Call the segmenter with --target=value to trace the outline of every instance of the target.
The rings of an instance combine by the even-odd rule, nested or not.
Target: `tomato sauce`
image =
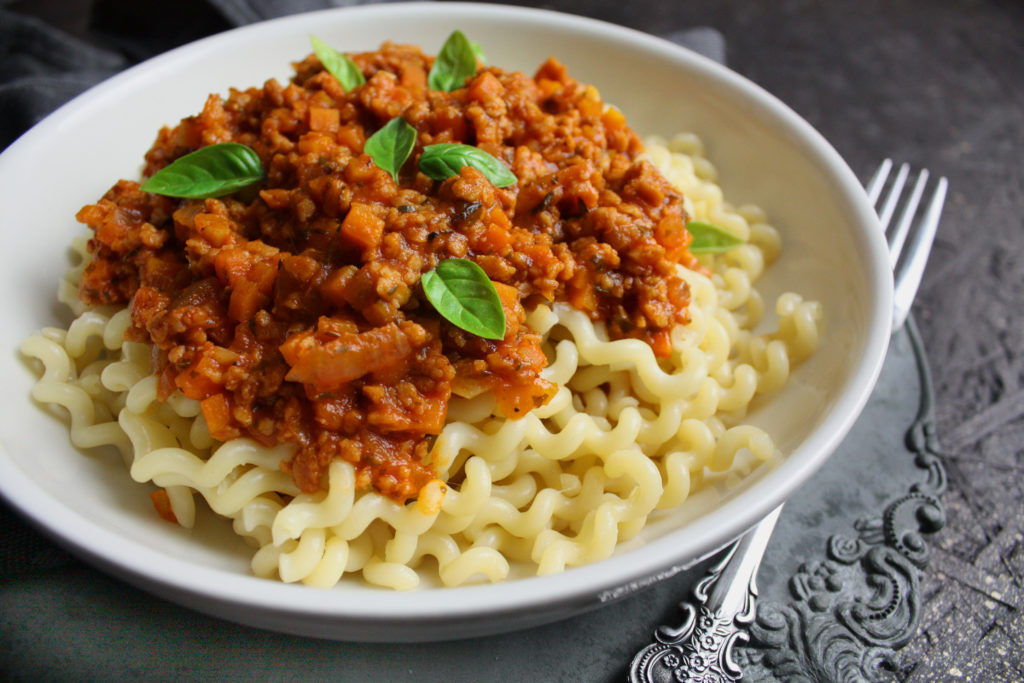
[[[430,91],[426,81],[433,59],[412,46],[385,44],[378,51],[352,55],[367,81],[347,93],[313,55],[296,64],[293,80],[209,97],[201,113],[162,130],[146,157],[146,177],[187,153],[214,143],[239,142],[256,151],[268,173],[262,184],[219,199],[175,199],[143,192],[137,182],[121,180],[98,202],[81,209],[77,218],[95,231],[79,296],[88,304],[128,304],[133,318],[129,338],[150,344],[162,398],[177,390],[198,401],[214,438],[250,437],[264,444],[293,443],[296,455],[282,465],[304,492],[322,488],[328,463],[340,457],[356,465],[359,484],[402,502],[438,475],[430,466],[429,446],[443,427],[450,397],[492,391],[502,414],[513,419],[550,400],[556,388],[539,375],[547,363],[537,334],[524,325],[525,309],[542,302],[565,301],[606,324],[612,336],[644,339],[660,356],[669,353],[668,330],[687,319],[688,292],[676,266],[694,267],[681,197],[641,155],[643,146],[617,110],[606,107],[595,88],[575,82],[554,58],[544,63],[534,77],[486,66],[455,92]],[[471,258],[494,282],[507,319],[504,340],[485,340],[444,321],[428,303],[419,285],[422,274],[447,258]],[[454,141],[479,147],[510,166],[519,182],[499,189],[471,166],[443,182],[419,173],[416,161],[425,145]],[[418,130],[416,146],[396,181],[362,151],[367,137],[398,115]]]

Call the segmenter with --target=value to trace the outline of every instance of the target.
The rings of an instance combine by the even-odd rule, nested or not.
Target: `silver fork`
[[[749,640],[745,628],[756,617],[756,577],[762,558],[782,509],[782,504],[730,545],[723,556],[693,588],[693,601],[679,604],[683,614],[682,625],[675,627],[661,626],[654,632],[654,641],[636,653],[630,667],[628,680],[632,683],[671,681],[741,680],[742,671],[733,658],[734,645]],[[946,177],[938,180],[924,208],[920,205],[929,177],[928,170],[921,170],[907,196],[904,192],[910,171],[909,164],[902,164],[891,181],[892,160],[885,159],[865,187],[886,235],[894,277],[893,332],[899,330],[905,321],[921,280],[938,225],[948,187]],[[897,209],[901,209],[899,219],[892,223]],[[910,248],[903,254],[909,236]],[[919,208],[923,211],[915,223]]]

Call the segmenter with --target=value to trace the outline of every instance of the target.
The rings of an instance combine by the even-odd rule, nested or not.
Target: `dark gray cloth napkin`
[[[93,3],[87,29],[79,38],[35,18],[0,7],[0,149],[7,146],[35,123],[76,95],[133,64],[171,48],[223,30],[281,16],[325,8],[371,3],[360,0],[176,0],[153,2],[98,0]],[[26,522],[0,498],[0,580],[70,566],[77,561]],[[710,28],[701,27],[669,34],[663,37],[724,63],[725,45],[721,34]]]

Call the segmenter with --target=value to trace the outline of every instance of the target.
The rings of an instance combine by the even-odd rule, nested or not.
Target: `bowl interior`
[[[418,4],[367,7],[295,16],[222,34],[165,54],[96,87],[48,118],[0,155],[0,189],[8,248],[2,255],[6,288],[0,376],[6,388],[0,419],[0,489],[12,503],[72,548],[126,579],[181,602],[251,624],[331,637],[400,640],[422,638],[423,623],[445,624],[430,637],[451,637],[538,623],[628,592],[653,576],[677,570],[734,537],[776,505],[819,466],[845,434],[867,398],[879,370],[888,338],[890,285],[881,236],[856,178],[819,134],[771,96],[719,65],[646,35],[592,21],[547,12],[482,5]],[[69,443],[63,416],[34,404],[28,397],[35,376],[16,353],[22,338],[42,327],[67,321],[53,293],[67,262],[65,246],[80,229],[73,216],[82,205],[94,201],[119,177],[137,177],[143,155],[160,127],[199,111],[208,94],[289,77],[290,63],[308,54],[310,33],[345,51],[376,49],[383,40],[416,43],[433,53],[456,26],[484,47],[490,64],[532,72],[551,54],[567,65],[572,76],[597,86],[606,101],[617,105],[640,135],[693,131],[703,137],[729,199],[760,204],[783,234],[784,255],[762,280],[766,301],[791,288],[823,303],[826,330],[820,350],[797,370],[788,386],[756,409],[750,419],[770,432],[787,457],[777,468],[757,470],[738,486],[693,497],[682,509],[661,517],[611,559],[558,576],[510,581],[505,584],[393,594],[348,583],[326,592],[250,578],[249,550],[224,521],[203,515],[192,533],[162,522],[152,512],[146,489],[131,482],[117,454],[76,451]]]

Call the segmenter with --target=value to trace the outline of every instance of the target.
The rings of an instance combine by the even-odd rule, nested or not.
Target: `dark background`
[[[862,179],[886,156],[948,176],[951,190],[935,247],[914,311],[928,354],[935,383],[937,428],[950,482],[944,498],[948,524],[935,538],[931,564],[923,578],[924,609],[919,633],[904,649],[906,680],[1024,680],[1024,418],[1024,323],[1020,314],[1024,280],[1024,3],[1014,0],[779,0],[664,0],[649,2],[567,0],[547,3],[511,2],[590,16],[661,35],[696,26],[716,27],[726,39],[728,66],[777,95],[823,133]],[[28,0],[3,4],[6,11],[39,18],[96,47],[116,51],[118,59],[91,64],[93,74],[112,72],[157,52],[231,26],[230,19],[199,0],[156,2]],[[15,44],[0,44],[0,73],[10,82],[12,69],[45,71],[54,65],[18,62]],[[4,110],[4,144],[45,112],[19,113],[23,121]],[[86,80],[61,83],[53,98],[69,96],[86,85]],[[152,21],[155,9],[166,10],[159,21]],[[310,0],[292,6],[320,5]]]

